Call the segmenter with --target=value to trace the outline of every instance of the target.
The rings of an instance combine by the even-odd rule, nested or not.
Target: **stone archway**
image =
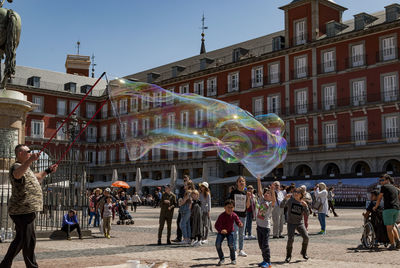
[[[312,174],[312,169],[307,165],[303,164],[301,165],[300,165],[296,167],[294,172],[294,176],[301,176],[303,177],[309,175],[307,176],[311,176]]]
[[[383,166],[382,171],[386,173],[395,174],[400,174],[400,161],[395,159],[391,159],[387,161],[386,161]]]
[[[364,175],[371,172],[370,166],[366,162],[362,161],[357,161],[359,162],[354,163],[351,169],[352,173],[354,173]]]
[[[332,162],[327,164],[323,167],[322,172],[323,175],[332,176],[331,174],[335,175],[333,176],[338,176],[340,174],[340,170],[338,165]]]

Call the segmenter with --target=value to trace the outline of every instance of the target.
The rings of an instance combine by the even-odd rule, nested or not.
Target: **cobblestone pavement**
[[[175,244],[169,246],[164,244],[160,246],[156,245],[157,240],[158,220],[159,209],[144,207],[139,207],[137,213],[132,214],[135,219],[135,224],[126,226],[112,225],[111,239],[104,238],[97,228],[92,228],[93,236],[82,240],[74,239],[72,241],[41,239],[37,241],[36,254],[40,267],[116,267],[123,268],[127,260],[139,260],[148,264],[162,262],[168,262],[169,267],[214,267],[218,260],[215,248],[215,233],[209,237],[209,244],[198,247],[193,247]],[[301,237],[295,238],[292,260],[290,264],[284,264],[286,244],[286,239],[271,239],[270,244],[273,267],[380,267],[399,267],[400,261],[400,251],[388,251],[382,247],[376,250],[366,250],[359,247],[362,228],[362,209],[338,209],[339,218],[327,217],[327,235],[323,236],[315,235],[319,230],[319,224],[316,217],[310,217],[310,241],[308,253],[310,258],[307,262],[300,257]],[[247,257],[237,257],[237,266],[229,265],[230,261],[226,259],[227,265],[222,267],[255,267],[262,260],[260,251],[256,240],[245,240],[244,249],[248,255]],[[25,267],[21,254],[14,261],[13,267]],[[224,208],[214,208],[212,215],[213,223]],[[4,256],[9,244],[4,242],[0,246],[0,256]],[[229,257],[229,251],[225,241],[223,247],[225,255]],[[176,222],[174,219],[173,226],[173,238],[175,238]],[[163,243],[166,243],[166,226],[163,236]],[[253,232],[256,226],[253,222]]]

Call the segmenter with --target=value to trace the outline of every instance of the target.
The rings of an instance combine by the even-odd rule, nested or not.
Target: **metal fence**
[[[72,152],[64,160],[60,162],[57,172],[49,175],[42,181],[43,201],[43,210],[37,213],[36,222],[36,230],[41,231],[48,231],[60,229],[62,225],[63,217],[70,209],[76,209],[81,229],[88,229],[88,206],[87,179],[90,175],[87,168],[88,163],[77,160],[76,155]],[[6,229],[13,228],[12,220],[9,218],[7,205],[10,198],[12,189],[9,178],[9,170],[11,166],[15,161],[14,150],[8,149],[0,148],[0,193],[1,197],[0,204],[0,227]],[[38,160],[32,164],[31,169],[35,172],[41,171],[53,164],[57,162],[62,152],[43,152]],[[38,152],[38,150],[33,149],[33,152]],[[35,147],[31,146],[31,149]]]

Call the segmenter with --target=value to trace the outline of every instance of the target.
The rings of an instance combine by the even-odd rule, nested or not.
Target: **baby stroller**
[[[127,224],[125,225],[134,224],[134,219],[133,221],[132,217],[128,211],[126,206],[123,201],[119,201],[117,207],[118,207],[118,211],[119,219],[117,222],[117,225],[122,225]]]
[[[382,215],[383,209],[379,207],[376,211],[372,212],[369,216],[365,221],[363,228],[363,232],[361,240],[363,246],[370,249],[379,246],[379,244],[383,244],[386,247],[389,243],[389,239],[387,234],[386,227],[383,222],[383,217]],[[399,233],[399,228],[397,224],[393,227],[396,228]]]

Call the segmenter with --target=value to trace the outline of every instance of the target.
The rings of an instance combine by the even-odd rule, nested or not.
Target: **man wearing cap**
[[[15,224],[16,234],[14,239],[11,243],[7,252],[3,260],[0,264],[0,267],[10,268],[14,258],[22,249],[26,267],[38,267],[34,253],[36,241],[34,221],[36,217],[36,212],[42,211],[43,205],[43,196],[42,189],[40,184],[47,175],[56,171],[58,166],[56,163],[43,171],[35,173],[30,169],[31,164],[39,159],[40,153],[33,153],[26,145],[20,144],[15,147],[16,162],[11,167],[9,173],[9,179],[12,186],[12,194],[8,204],[8,212],[12,220]]]
[[[167,244],[170,245],[171,243],[170,239],[171,235],[171,228],[174,209],[177,205],[176,198],[175,194],[171,192],[171,188],[169,184],[165,185],[165,191],[162,195],[160,203],[160,216],[159,220],[158,241],[158,245],[161,245],[161,241],[163,229],[164,228],[165,220],[167,223]]]

